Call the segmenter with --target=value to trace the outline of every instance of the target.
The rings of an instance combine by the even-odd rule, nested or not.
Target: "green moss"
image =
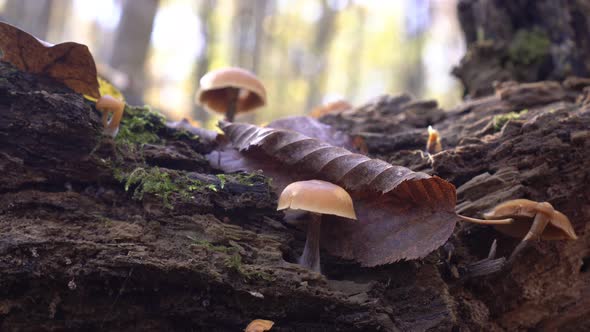
[[[517,31],[517,32],[509,47],[509,56],[512,62],[520,64],[529,65],[539,61],[549,53],[551,42],[547,36],[539,29],[527,30],[522,29]]]
[[[91,213],[90,216],[94,218],[99,222],[104,223],[105,226],[108,227],[112,226],[113,222],[112,220],[104,216],[99,213]]]
[[[224,264],[227,269],[242,276],[247,280],[258,280],[273,281],[276,279],[271,275],[263,271],[253,270],[247,265],[243,264],[242,257],[238,252],[238,248],[231,246],[215,245],[206,240],[198,239],[192,236],[186,236],[192,241],[191,245],[202,247],[209,251],[225,254]]]
[[[133,199],[142,200],[145,193],[149,193],[162,198],[165,206],[172,209],[169,199],[172,193],[179,191],[179,187],[171,181],[169,173],[161,172],[159,168],[155,167],[150,169],[137,168],[128,175],[127,175],[125,183],[125,190],[129,191],[130,187],[135,186],[133,193]]]
[[[184,129],[179,129],[174,132],[173,137],[180,140],[184,139],[191,140],[199,140],[199,136],[192,133]]]
[[[142,200],[145,193],[150,194],[161,198],[165,207],[172,209],[171,198],[173,194],[183,201],[188,202],[194,198],[194,193],[208,189],[208,190],[217,191],[217,187],[213,184],[207,184],[198,180],[192,179],[182,173],[173,171],[168,172],[160,170],[158,167],[139,167],[128,173],[115,169],[115,178],[124,184],[126,191],[133,190],[133,199]]]
[[[254,279],[269,281],[273,281],[276,279],[271,275],[262,271],[253,271],[247,266],[242,264],[242,255],[236,253],[226,258],[225,262],[225,266],[229,269],[241,275],[247,280],[256,280]]]
[[[225,185],[225,184],[227,181],[226,175],[224,174],[219,174],[215,176],[220,180],[220,188],[223,189]]]
[[[519,118],[527,113],[528,111],[529,110],[525,109],[518,112],[513,112],[505,114],[493,116],[493,123],[494,131],[496,132],[500,131],[504,124],[510,120],[518,119]]]
[[[219,245],[215,245],[210,242],[206,240],[200,240],[190,236],[187,237],[193,241],[192,245],[197,246],[203,247],[210,251],[213,251],[227,254],[231,252],[234,248]]]
[[[241,275],[242,273],[242,258],[240,254],[236,253],[226,258],[225,262],[225,266],[230,269],[240,273]]]
[[[166,128],[166,121],[164,115],[152,110],[148,106],[140,107],[136,107],[126,106],[123,118],[122,118],[119,131],[116,138],[116,143],[131,144],[159,143],[162,141],[158,134],[158,132]]]
[[[262,183],[267,183],[269,186],[270,184],[271,179],[263,176],[263,175],[256,173],[234,173],[236,174],[232,174],[234,181],[240,184],[244,185],[251,186]]]

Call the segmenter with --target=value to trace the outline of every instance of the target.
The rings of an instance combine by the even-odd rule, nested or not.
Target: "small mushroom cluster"
[[[300,265],[320,273],[320,251],[319,247],[321,222],[321,215],[326,214],[356,220],[356,215],[350,195],[342,188],[329,182],[318,180],[293,182],[283,190],[276,210],[290,209],[307,211],[311,214],[307,226],[307,236],[303,253],[299,259]],[[547,239],[551,240],[570,239],[574,241],[577,237],[567,217],[554,209],[552,205],[546,202],[536,202],[524,199],[516,199],[501,204],[484,214],[485,220],[457,215],[463,221],[494,226],[499,232],[523,239],[511,255],[510,261],[532,240]],[[224,114],[227,121],[232,122],[236,114],[251,111],[266,104],[266,91],[263,85],[254,74],[240,68],[229,67],[212,71],[203,76],[200,81],[200,89],[196,96],[197,102],[210,111]],[[97,102],[97,108],[104,111],[103,122],[105,126],[105,133],[115,137],[124,107],[117,103],[115,99],[106,95]],[[437,130],[429,125],[427,142],[425,149],[429,156],[442,151],[441,137]],[[318,109],[313,115],[320,116],[335,109],[339,111],[351,108],[351,104],[341,101]],[[107,121],[108,111],[113,113],[111,120]]]
[[[576,240],[577,236],[570,221],[564,214],[554,209],[550,203],[546,202],[537,202],[526,199],[515,199],[499,204],[484,215],[484,220],[460,216],[461,220],[480,224],[491,225],[499,231],[505,234],[513,237],[522,238],[521,243],[515,248],[508,261],[513,261],[520,251],[528,245],[533,240]]]
[[[537,202],[525,199],[515,199],[498,205],[484,215],[486,220],[457,215],[462,221],[493,226],[499,231],[510,236],[523,239],[510,256],[509,261],[513,261],[520,251],[533,240],[573,240],[578,239],[568,218],[562,213],[554,209],[550,203],[544,202]],[[307,225],[307,236],[303,252],[298,261],[300,265],[316,272],[320,272],[320,240],[321,214],[333,215],[353,220],[357,220],[351,196],[341,187],[326,181],[316,180],[294,182],[287,186],[280,195],[277,210],[290,209],[308,211],[310,215]]]

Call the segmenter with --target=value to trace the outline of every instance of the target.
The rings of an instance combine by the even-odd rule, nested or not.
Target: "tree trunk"
[[[137,105],[143,104],[143,91],[146,86],[145,81],[145,64],[149,48],[151,34],[154,18],[158,8],[158,0],[137,1],[129,0],[124,0],[121,19],[118,29],[118,33],[115,39],[115,45],[110,63],[112,67],[129,75],[130,83],[128,87],[123,92],[127,100],[130,104]]]
[[[367,16],[366,9],[360,6],[353,6],[358,22],[358,30],[352,42],[353,44],[352,50],[364,50],[365,39],[366,18]],[[359,78],[362,72],[361,58],[350,54],[347,72],[349,78]],[[348,79],[346,86],[346,98],[350,100],[354,99],[358,92],[360,79]]]
[[[306,110],[310,110],[320,104],[322,96],[325,91],[325,85],[327,77],[328,61],[326,54],[329,49],[333,35],[335,22],[338,12],[331,8],[327,0],[321,0],[322,15],[318,21],[316,36],[313,42],[310,55],[305,62],[312,67],[305,69],[309,71],[307,79],[309,83],[309,89],[306,104]]]
[[[262,23],[263,24],[267,9],[268,0],[247,0],[236,2],[235,5],[234,22],[232,32],[234,48],[232,50],[232,64],[249,70],[255,73],[258,73],[258,65],[260,58],[260,52],[262,48],[264,40]]]
[[[214,0],[202,0],[199,9],[199,21],[201,25],[201,30],[203,34],[204,42],[203,50],[197,59],[195,68],[193,93],[191,94],[191,98],[194,98],[199,89],[199,84],[200,78],[204,76],[209,70],[210,60],[213,56],[211,45],[215,41],[216,35],[215,26],[212,19],[216,3]],[[209,118],[209,115],[201,105],[192,100],[194,106],[192,113],[195,118],[205,124]]]
[[[518,1],[504,0],[493,1],[489,0],[460,0],[458,7],[459,19],[468,45],[469,51],[453,73],[463,82],[466,94],[473,97],[488,94],[493,91],[492,83],[513,80],[524,82],[532,82],[542,80],[561,80],[568,76],[588,76],[590,72],[590,62],[586,60],[590,50],[588,38],[590,31],[590,7],[585,1],[553,0],[541,0],[537,1],[527,0]]]
[[[269,1],[265,0],[243,0],[235,3],[234,22],[232,32],[234,42],[232,50],[232,64],[250,71],[259,75],[259,64],[262,56],[261,51],[264,45],[264,34],[263,23],[267,12]],[[240,116],[240,120],[246,122],[255,122],[256,116],[256,112],[251,112]]]
[[[48,35],[49,22],[54,4],[54,0],[12,0],[6,2],[2,16],[6,22],[12,24],[40,39],[45,40],[47,39]]]

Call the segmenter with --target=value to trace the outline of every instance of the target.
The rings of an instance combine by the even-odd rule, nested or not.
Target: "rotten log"
[[[590,217],[587,182],[590,178],[589,134],[590,108],[576,101],[583,92],[565,89],[564,100],[529,100],[547,89],[547,85],[513,87],[509,100],[494,96],[476,99],[444,112],[431,102],[419,102],[409,97],[386,97],[331,118],[328,122],[357,135],[366,133],[370,156],[446,178],[458,187],[460,212],[474,216],[505,198],[527,198],[549,202],[569,216],[579,237],[578,241],[539,242],[524,250],[517,265],[490,274],[479,269],[474,277],[463,276],[488,257],[489,246],[497,239],[497,257],[506,257],[519,242],[482,225],[459,225],[449,243],[422,260],[367,268],[323,254],[323,276],[294,264],[304,245],[304,232],[281,222],[282,214],[275,211],[276,199],[263,174],[223,174],[202,162],[202,154],[215,148],[213,142],[155,125],[148,144],[114,140],[101,136],[99,113],[79,95],[56,83],[20,72],[2,62],[0,70],[0,327],[1,331],[31,330],[201,330],[234,331],[243,329],[254,318],[274,320],[273,331],[312,330],[371,331],[523,330],[530,329],[581,330],[590,325],[589,223]],[[432,123],[443,136],[443,151],[429,157],[420,156],[418,133]],[[396,135],[396,150],[371,137]],[[523,112],[519,93],[527,93],[527,112]]]

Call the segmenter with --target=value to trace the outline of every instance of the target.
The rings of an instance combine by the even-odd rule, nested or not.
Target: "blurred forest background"
[[[130,104],[150,104],[174,120],[187,117],[211,124],[217,120],[193,103],[200,77],[210,70],[226,66],[239,66],[250,70],[258,75],[266,85],[269,101],[265,108],[249,117],[248,121],[261,123],[287,115],[306,114],[317,105],[343,98],[354,105],[381,94],[407,92],[421,98],[436,98],[442,106],[452,106],[461,99],[460,85],[449,73],[466,50],[456,14],[456,0],[398,0],[394,1],[362,0],[5,0],[0,2],[0,18],[50,43],[74,41],[87,45],[96,59],[100,72],[121,89]]]

